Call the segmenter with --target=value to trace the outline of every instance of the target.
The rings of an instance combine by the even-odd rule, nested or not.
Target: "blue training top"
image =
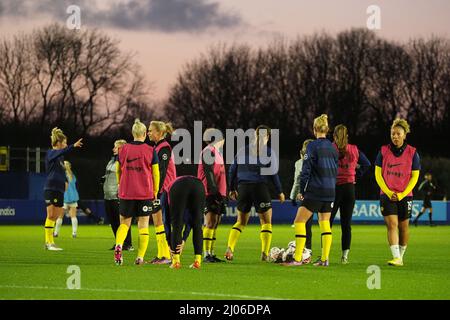
[[[53,149],[49,149],[46,154],[45,161],[45,165],[47,176],[44,188],[44,190],[58,191],[64,194],[65,190],[66,174],[64,166],[64,154],[72,150],[74,146],[70,145],[63,149],[57,150]]]
[[[306,199],[331,202],[335,200],[335,193],[336,179],[338,167],[338,152],[329,140],[325,138],[319,138],[309,143],[306,149],[306,152],[303,163],[302,171],[299,178],[300,192],[304,197]]]
[[[262,150],[262,154],[266,155],[270,159],[270,163],[266,164],[261,163],[260,158],[251,154],[250,145],[247,145],[239,150],[232,164],[229,169],[229,175],[228,179],[229,183],[229,190],[236,190],[237,184],[246,183],[267,183],[270,179],[275,187],[278,194],[283,192],[279,177],[277,173],[270,175],[261,175],[261,168],[269,168],[273,163],[278,173],[278,165],[275,153],[268,147],[267,147]]]
[[[79,200],[79,196],[76,185],[76,177],[73,173],[71,181],[67,176],[68,183],[68,187],[66,191],[64,193],[64,203],[71,203],[78,202]]]

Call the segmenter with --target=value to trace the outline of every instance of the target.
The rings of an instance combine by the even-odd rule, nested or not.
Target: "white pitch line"
[[[54,290],[77,291],[87,291],[110,292],[118,292],[139,293],[162,294],[171,294],[176,295],[185,294],[197,296],[207,296],[229,298],[251,299],[260,300],[290,300],[286,299],[271,297],[266,297],[245,295],[227,294],[216,293],[196,292],[189,292],[167,291],[142,290],[130,289],[118,289],[96,288],[91,288],[69,289],[61,287],[35,286],[28,286],[6,285],[0,285],[0,288],[13,289],[27,289],[50,290]]]

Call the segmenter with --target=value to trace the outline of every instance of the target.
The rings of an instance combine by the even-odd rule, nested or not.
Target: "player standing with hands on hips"
[[[260,234],[261,244],[261,261],[269,261],[269,253],[272,236],[272,210],[271,197],[267,183],[270,179],[275,186],[280,202],[284,202],[285,198],[279,177],[277,173],[269,175],[262,175],[262,170],[270,166],[277,167],[275,154],[268,145],[271,133],[270,127],[259,125],[256,130],[254,141],[239,150],[232,165],[230,167],[229,172],[230,198],[234,201],[237,197],[237,221],[233,226],[230,232],[228,242],[228,246],[224,257],[229,261],[233,260],[235,246],[244,228],[248,223],[251,207],[254,206],[256,211],[259,215],[261,224],[261,230]],[[263,164],[260,157],[264,155],[271,159],[269,164]]]
[[[377,156],[375,164],[375,177],[380,189],[380,203],[381,211],[387,227],[388,236],[388,240],[393,258],[387,263],[392,266],[403,266],[403,257],[406,250],[409,238],[409,220],[411,216],[413,196],[412,191],[418,180],[420,172],[420,158],[415,148],[409,145],[406,141],[407,134],[411,131],[406,119],[395,119],[391,127],[391,143],[383,146]]]

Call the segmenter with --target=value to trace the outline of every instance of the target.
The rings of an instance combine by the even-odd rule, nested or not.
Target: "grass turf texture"
[[[309,265],[298,267],[283,267],[277,264],[260,262],[259,226],[249,226],[244,230],[237,245],[233,262],[202,265],[201,271],[187,268],[193,261],[193,251],[190,237],[182,257],[182,270],[172,270],[166,265],[151,265],[137,266],[133,265],[137,252],[124,252],[124,266],[115,266],[113,262],[113,251],[107,250],[114,244],[109,226],[92,226],[80,225],[77,239],[71,239],[71,227],[65,225],[55,243],[63,248],[63,252],[52,252],[43,250],[44,226],[0,226],[0,299],[218,299],[222,300],[239,299],[450,299],[450,280],[448,276],[450,269],[450,226],[440,226],[432,228],[427,226],[411,227],[410,242],[405,257],[405,266],[400,268],[386,266],[391,256],[384,226],[354,226],[352,247],[349,265],[340,265],[340,227],[334,228],[330,264],[329,268],[317,268]],[[286,247],[293,238],[294,229],[287,225],[274,225],[272,246]],[[66,284],[68,277],[67,268],[71,265],[78,265],[81,271],[81,290],[68,290]],[[369,276],[367,269],[372,264],[381,268],[381,289],[369,290],[366,283]],[[219,227],[217,249],[218,256],[223,258],[230,226]],[[313,230],[313,257],[320,253],[320,232],[316,225]],[[156,250],[156,245],[153,227],[150,227],[151,235],[146,261],[154,257]],[[133,226],[134,243],[137,247],[137,228]]]

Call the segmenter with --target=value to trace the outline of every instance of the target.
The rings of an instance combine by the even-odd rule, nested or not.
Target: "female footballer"
[[[154,224],[157,242],[157,256],[148,263],[154,264],[166,264],[170,263],[170,252],[166,235],[165,227],[163,221],[163,217],[162,208],[164,207],[163,203],[166,199],[166,194],[168,190],[168,186],[176,179],[176,169],[172,153],[172,149],[166,138],[167,134],[172,134],[173,128],[171,124],[159,121],[151,121],[149,128],[148,135],[151,142],[154,146],[158,156],[160,175],[158,198],[160,201],[160,205],[157,209],[156,206],[152,218]]]
[[[327,115],[324,114],[314,119],[313,129],[316,139],[308,144],[300,177],[300,182],[299,198],[302,202],[301,206],[298,210],[294,223],[295,229],[295,233],[296,249],[293,261],[281,264],[285,266],[300,266],[306,264],[302,259],[302,255],[306,240],[306,222],[310,219],[314,212],[318,212],[320,229],[322,240],[322,254],[320,259],[314,263],[314,266],[322,266],[327,267],[329,264],[329,256],[332,240],[332,235],[330,225],[330,221],[332,205],[335,198],[335,190],[338,161],[338,153],[326,136],[329,130]]]
[[[64,155],[74,149],[82,147],[82,139],[80,139],[72,145],[67,146],[67,138],[61,129],[55,127],[52,129],[51,136],[51,142],[52,148],[47,151],[45,159],[45,164],[47,176],[44,188],[44,196],[46,204],[47,216],[45,223],[45,249],[52,251],[60,251],[61,249],[55,245],[54,240],[53,233],[56,221],[63,213],[64,194],[66,186],[66,174],[64,166]]]
[[[418,180],[420,172],[420,158],[415,148],[409,145],[406,141],[407,134],[411,131],[408,122],[403,119],[395,119],[391,127],[391,143],[383,146],[377,156],[375,164],[375,177],[380,189],[380,206],[382,214],[387,227],[388,239],[393,259],[387,262],[392,266],[403,266],[403,257],[406,250],[409,238],[409,220],[411,215],[413,196],[412,191]]]
[[[119,208],[120,214],[120,225],[117,231],[116,238],[116,244],[114,252],[114,260],[117,265],[122,265],[123,262],[122,249],[123,244],[131,224],[132,217],[137,217],[138,225],[139,243],[137,257],[135,261],[136,266],[144,264],[144,257],[147,249],[149,238],[148,227],[149,217],[159,205],[156,201],[159,188],[159,174],[158,157],[154,148],[144,143],[147,133],[147,127],[137,118],[132,128],[133,141],[122,146],[119,151],[117,171],[119,186],[119,192],[118,196],[120,200]]]
[[[210,138],[215,129],[211,128],[205,130],[204,137],[208,144],[201,152],[198,168],[197,176],[202,182],[205,188],[206,196],[205,219],[205,225],[203,229],[204,261],[209,263],[224,262],[215,256],[214,251],[214,246],[216,238],[216,232],[222,216],[226,211],[226,177],[224,161],[223,157],[220,151],[224,144],[225,140],[215,141],[213,142]]]
[[[340,221],[342,233],[341,242],[342,255],[341,260],[341,264],[347,264],[351,241],[351,222],[355,201],[355,190],[356,176],[361,177],[370,167],[371,163],[364,154],[360,151],[356,145],[348,144],[348,131],[345,125],[341,124],[335,127],[333,135],[334,140],[333,145],[339,153],[339,157],[336,186],[336,193],[331,215],[330,223],[332,227],[334,219],[338,210],[340,210]]]
[[[180,176],[173,181],[171,185],[168,186],[167,199],[164,204],[166,206],[165,213],[165,217],[170,226],[167,230],[170,241],[170,247],[173,254],[170,268],[175,269],[181,268],[181,261],[180,259],[184,244],[183,241],[183,226],[188,222],[188,228],[192,228],[193,232],[193,242],[195,259],[193,264],[189,267],[195,269],[200,269],[201,265],[202,249],[202,215],[205,204],[205,192],[203,184],[197,177],[191,176]]]
[[[66,175],[68,184],[64,194],[64,203],[63,207],[64,211],[68,211],[69,215],[71,219],[72,229],[72,237],[76,239],[78,226],[77,211],[79,196],[77,188],[77,181],[76,177],[72,171],[71,163],[68,161],[64,161],[64,166],[66,171]],[[55,227],[54,237],[58,237],[59,232],[63,221],[64,213],[57,219]]]
[[[247,224],[249,219],[249,213],[253,205],[260,218],[261,228],[260,236],[261,242],[261,261],[269,261],[269,253],[272,236],[272,210],[271,197],[267,183],[270,179],[275,186],[280,202],[284,202],[285,198],[277,172],[270,175],[262,175],[262,169],[276,161],[276,156],[268,145],[271,133],[270,127],[261,125],[257,127],[254,139],[254,141],[239,150],[229,170],[229,182],[230,198],[234,201],[237,197],[237,221],[233,226],[230,232],[228,242],[225,258],[229,261],[233,260],[234,252],[235,247],[241,233]],[[271,159],[268,164],[263,164],[260,157],[264,155]]]
[[[302,148],[300,151],[300,159],[295,162],[295,167],[294,182],[291,190],[290,197],[294,206],[297,207],[298,205],[297,201],[299,196],[300,176],[302,169],[305,153],[306,155],[306,146],[314,139],[308,139],[303,142]],[[306,223],[306,242],[305,246],[306,250],[304,250],[303,261],[305,264],[311,262],[312,250],[312,228],[313,220],[312,216]]]
[[[105,212],[110,224],[112,230],[114,235],[114,239],[116,238],[116,234],[120,224],[119,202],[118,195],[118,183],[116,174],[116,170],[118,159],[118,154],[121,147],[126,144],[126,141],[122,139],[115,141],[112,149],[113,153],[112,157],[106,166],[103,185],[104,199]],[[124,241],[123,250],[130,251],[134,251],[132,244],[131,228],[130,228]],[[111,250],[115,250],[115,243],[111,249]]]

